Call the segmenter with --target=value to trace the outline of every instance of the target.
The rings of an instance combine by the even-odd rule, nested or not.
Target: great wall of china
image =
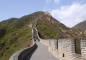
[[[62,60],[86,60],[86,39],[81,40],[81,45],[80,43],[81,49],[81,56],[80,54],[76,54],[75,51],[75,40],[70,38],[66,39],[57,39],[59,40],[53,39],[41,39],[38,34],[38,31],[35,27],[35,29],[37,32],[38,39],[39,39],[42,44],[43,42],[43,44],[48,46],[49,51],[56,57]]]
[[[36,41],[38,41],[43,44],[47,46],[48,46],[48,48],[49,52],[53,54],[56,58],[59,58],[59,60],[86,60],[86,39],[81,40],[80,47],[81,45],[81,54],[76,54],[75,51],[75,40],[70,38],[66,39],[57,39],[59,40],[53,39],[41,39],[39,36],[37,28],[36,29],[37,21],[35,27],[32,27],[32,37],[33,45],[32,43],[31,47],[23,49],[19,51],[18,51],[12,55],[9,59],[10,60],[25,60],[23,59],[27,56],[25,55],[31,54],[29,53],[36,49]]]

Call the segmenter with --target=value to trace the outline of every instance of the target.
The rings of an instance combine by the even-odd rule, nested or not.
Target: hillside
[[[80,50],[80,40],[81,36],[80,35],[80,31],[79,30],[75,30],[67,27],[63,24],[54,18],[48,13],[43,13],[39,19],[38,18],[37,26],[36,26],[38,30],[40,37],[44,39],[61,39],[68,38],[72,38],[76,39],[76,53],[80,54],[81,53]]]
[[[80,36],[79,34],[80,32],[76,30],[74,30],[72,29],[67,27],[63,24],[58,21],[54,18],[48,13],[47,13],[40,11],[38,12],[37,12],[24,16],[20,18],[11,18],[7,20],[0,22],[0,60],[8,60],[9,57],[15,52],[23,48],[28,47],[31,45],[32,35],[32,31],[30,26],[32,23],[32,26],[38,25],[35,27],[37,27],[40,37],[46,39],[51,39],[49,38],[53,39],[57,39],[68,38],[73,38],[77,39],[78,38],[79,40]],[[77,47],[79,51],[79,47],[78,44],[79,46],[79,41],[77,40],[78,42]]]
[[[30,24],[34,22],[38,15],[39,17],[40,13],[41,12],[36,12],[38,13],[35,13],[21,17],[22,18],[11,18],[4,21],[0,22],[0,60],[8,60],[11,55],[15,52],[23,48],[28,47],[31,45],[32,35],[32,30],[30,26]]]
[[[86,20],[84,21],[79,23],[73,27],[72,28],[80,31],[80,35],[82,38],[86,38]]]
[[[14,26],[17,25],[18,21],[16,20],[18,19],[14,20],[14,18],[11,19],[6,21],[1,22],[0,25],[0,60],[8,60],[11,55],[18,50],[22,49],[22,48],[30,46],[31,42],[31,37],[32,31],[31,33],[31,28],[28,27],[28,25],[20,26],[22,27]],[[17,21],[16,23],[13,22]]]
[[[78,38],[79,37],[78,33],[79,35],[79,31],[74,30],[65,26],[65,25],[61,23],[50,15],[49,13],[45,13],[43,14],[42,14],[40,18],[38,20],[37,24],[37,28],[41,37],[41,38],[48,39],[50,38],[53,39],[68,38]]]
[[[86,20],[84,21],[79,23],[72,28],[74,29],[85,30],[86,30]]]

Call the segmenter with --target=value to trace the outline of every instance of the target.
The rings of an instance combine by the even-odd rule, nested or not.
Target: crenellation
[[[32,35],[33,43],[31,47],[27,48],[26,48],[15,53],[11,56],[9,60],[16,60],[14,59],[19,60],[24,60],[25,57],[33,51],[36,47],[36,42],[37,40],[44,44],[44,45],[48,46],[49,53],[50,51],[54,56],[60,60],[86,60],[86,39],[81,40],[80,43],[81,41],[80,45],[81,51],[81,56],[80,54],[76,54],[75,52],[76,44],[76,40],[70,38],[68,39],[57,39],[59,40],[53,39],[42,39],[39,37],[37,29],[34,27],[32,27]],[[29,26],[31,27],[33,25],[30,24]]]
[[[40,42],[44,44],[45,45],[47,45],[49,50],[55,57],[60,59],[61,60],[70,60],[68,59],[73,60],[86,60],[86,38],[85,40],[81,40],[81,56],[80,54],[76,54],[75,50],[76,46],[76,40],[71,38],[65,39],[57,39],[59,40],[53,39],[42,39],[39,37]],[[39,35],[38,34],[38,36],[39,36]]]

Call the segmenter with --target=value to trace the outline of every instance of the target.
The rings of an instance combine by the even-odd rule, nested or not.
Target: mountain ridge
[[[73,27],[71,28],[75,29],[84,30],[86,30],[86,20],[83,21],[77,24]]]
[[[0,22],[0,58],[1,56],[0,60],[8,60],[8,59],[12,54],[18,50],[23,49],[21,48],[29,47],[31,45],[32,37],[32,32],[30,24],[31,25],[32,23],[32,27],[33,25],[34,27],[37,21],[37,25],[36,28],[37,26],[38,32],[40,37],[44,39],[56,39],[71,38],[78,39],[80,38],[79,34],[80,32],[76,30],[74,30],[65,26],[65,25],[61,23],[57,20],[51,16],[52,15],[47,12],[39,11],[37,12],[35,12],[31,14],[23,16],[24,17],[18,18],[13,18]]]

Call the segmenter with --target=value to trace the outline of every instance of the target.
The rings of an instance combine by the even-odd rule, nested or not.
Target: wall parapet
[[[74,39],[58,39],[60,40],[52,39],[41,39],[40,37],[40,42],[47,46],[48,46],[48,48],[49,52],[50,52],[57,58],[61,60],[86,60],[85,55],[84,56],[84,57],[79,54],[76,54],[75,51],[75,43]],[[85,44],[85,46],[86,46],[86,45]],[[85,51],[84,50],[84,52],[85,52]]]
[[[82,39],[81,42],[81,53],[82,57],[86,59],[86,39]]]
[[[34,40],[33,33],[34,35],[34,33],[32,28],[32,42],[33,42],[30,47],[25,48],[18,51],[12,55],[9,59],[10,60],[23,60],[28,56],[26,55],[31,54],[31,52],[33,52],[36,48],[37,46]]]
[[[9,59],[10,60],[24,60],[28,54],[30,54],[36,47],[36,43],[33,43],[31,46],[20,50],[13,54]]]
[[[42,39],[42,38],[40,38],[39,34],[38,34],[38,30],[36,28],[34,28],[36,30],[37,36],[41,43],[43,43],[44,45],[48,46],[49,51],[57,58],[59,58],[60,60],[69,60],[70,59],[70,60],[86,60],[86,58],[82,57],[81,55],[75,53],[75,40],[71,38],[67,38],[67,39],[58,39],[57,41],[56,39]],[[86,48],[86,47],[85,47],[86,45],[85,44],[86,44],[86,40],[84,40],[85,42],[82,41],[82,43],[81,44],[83,44],[84,43],[84,45],[81,45],[83,47],[84,46],[84,48]],[[83,53],[84,52],[85,53],[86,49],[81,49]],[[85,46],[84,45],[85,45]],[[84,56],[85,56],[85,55]]]

